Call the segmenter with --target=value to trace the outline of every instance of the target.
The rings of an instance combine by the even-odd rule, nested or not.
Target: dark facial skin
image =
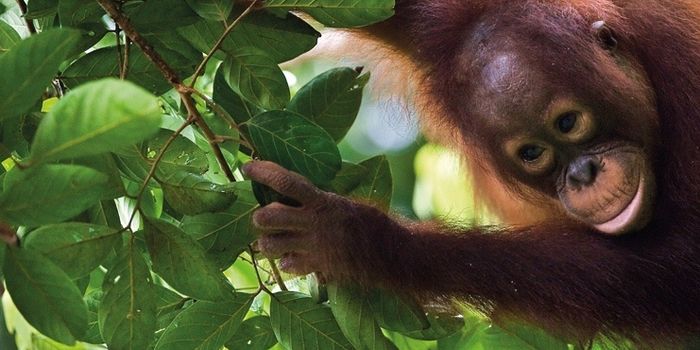
[[[490,32],[477,32],[462,60],[477,69],[465,72],[465,79],[471,82],[473,93],[468,105],[481,126],[476,132],[482,138],[490,140],[487,149],[499,172],[515,187],[534,189],[535,195],[554,197],[571,217],[607,234],[622,234],[641,228],[647,223],[653,206],[655,183],[650,157],[653,145],[653,128],[657,119],[652,90],[645,75],[637,63],[628,59],[617,47],[617,41],[603,21],[592,24],[590,44],[579,48],[571,47],[558,53],[554,62],[547,57],[525,55],[516,34],[493,39]],[[572,64],[591,73],[591,79],[573,82],[570,71]],[[598,65],[587,65],[579,58],[592,53],[602,58]],[[617,107],[621,98],[636,102],[623,109]],[[544,52],[557,50],[546,43],[534,49]],[[616,81],[604,79],[615,75]],[[528,195],[532,196],[533,191],[522,191]]]

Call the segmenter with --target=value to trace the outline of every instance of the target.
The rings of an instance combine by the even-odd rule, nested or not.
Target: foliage
[[[292,96],[280,64],[313,48],[320,35],[311,24],[345,28],[369,25],[392,16],[394,0],[270,0],[264,1],[182,0],[29,0],[27,8],[2,0],[0,24],[0,156],[4,159],[0,185],[0,254],[5,285],[18,311],[42,335],[32,339],[32,348],[60,349],[77,342],[106,345],[111,349],[266,349],[276,345],[290,349],[389,349],[410,347],[469,348],[466,344],[498,344],[499,348],[561,348],[561,343],[545,335],[520,328],[513,332],[488,327],[486,321],[455,317],[455,310],[426,310],[414,300],[387,291],[335,285],[323,286],[280,275],[274,263],[256,255],[249,216],[260,204],[283,199],[269,189],[247,182],[237,169],[252,158],[272,160],[311,179],[318,187],[388,207],[393,182],[386,157],[378,156],[357,164],[343,162],[337,147],[357,115],[369,74],[358,69],[336,68],[319,75]]]

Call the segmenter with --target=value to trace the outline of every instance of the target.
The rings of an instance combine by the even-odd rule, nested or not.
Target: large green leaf
[[[206,153],[194,143],[184,136],[177,136],[165,152],[159,163],[158,167],[159,173],[167,174],[177,170],[183,170],[195,174],[203,174],[208,170],[209,165]],[[156,136],[148,140],[143,146],[138,158],[144,158],[150,161],[153,161],[161,151],[166,142],[172,136],[173,131],[162,129]]]
[[[428,329],[431,325],[424,311],[416,301],[407,297],[398,295],[391,291],[383,289],[374,289],[368,297],[369,302],[375,318],[381,327],[390,330],[402,332],[418,331]]]
[[[367,173],[356,187],[347,193],[348,196],[368,201],[385,210],[389,208],[393,186],[389,163],[385,156],[378,156],[361,162],[359,165],[367,169]]]
[[[237,93],[249,101],[265,109],[280,109],[285,107],[289,101],[290,97],[290,91],[285,77],[281,70],[275,61],[258,49],[243,48],[227,56],[221,67],[224,77],[231,88]]]
[[[109,181],[107,176],[93,169],[76,165],[45,165],[36,169],[24,170],[14,170],[6,175],[4,191],[0,195],[0,217],[13,224],[35,226],[60,222],[75,216],[105,197],[105,191],[111,191],[107,185]]]
[[[133,243],[129,242],[127,246],[122,250],[114,265],[110,268],[104,279],[102,287],[104,294],[98,310],[98,320],[101,333],[104,340],[111,349],[147,349],[153,338],[153,334],[156,330],[156,306],[155,287],[152,283],[150,273],[142,255]]]
[[[213,100],[229,114],[238,125],[245,122],[263,111],[261,108],[245,100],[239,95],[231,89],[231,88],[226,81],[220,66],[215,75],[213,89]]]
[[[81,57],[70,65],[61,75],[62,81],[70,88],[76,87],[89,81],[110,77],[119,77],[120,67],[118,56],[115,47],[106,47],[92,51]],[[159,95],[169,90],[171,86],[159,70],[139,48],[135,47],[130,51],[127,79],[155,94]],[[158,48],[159,53],[172,69],[184,77],[193,73],[195,64],[177,52],[162,48]]]
[[[157,132],[162,120],[160,109],[157,98],[141,88],[131,83],[115,79],[106,79],[82,85],[71,92],[57,104],[39,125],[31,150],[31,163],[37,163],[97,154],[106,152],[141,141]]]
[[[199,18],[189,5],[185,1],[179,0],[150,0],[142,3],[129,11],[131,22],[139,32],[152,32],[171,31],[175,28],[188,25],[196,22]]]
[[[228,18],[233,8],[234,2],[229,0],[186,0],[192,9],[200,16],[204,18],[219,21],[226,21]]]
[[[269,111],[256,116],[247,123],[250,140],[253,144],[259,156],[263,159],[273,161],[288,169],[299,173],[307,177],[314,183],[320,185],[329,183],[340,169],[342,164],[339,152],[333,139],[321,128],[308,120],[294,113],[285,111]]]
[[[272,9],[297,10],[306,12],[325,25],[331,27],[357,27],[369,25],[386,19],[390,17],[394,14],[394,0],[268,0],[264,2],[265,7]]]
[[[522,349],[537,350],[563,350],[568,349],[568,345],[564,342],[553,337],[538,329],[520,325],[510,324],[505,328],[483,322],[467,332],[460,338],[448,338],[444,343],[441,339],[440,349],[462,348],[467,349],[489,349],[518,350]]]
[[[60,0],[58,6],[57,10],[60,21],[63,26],[78,27],[88,23],[99,23],[104,15],[104,11],[96,1],[86,0]]]
[[[224,40],[220,46],[220,52],[215,53],[215,57],[223,57],[222,53],[229,55],[235,55],[237,51],[245,48],[252,49],[258,49],[277,63],[285,62],[300,55],[314,47],[320,34],[304,21],[292,14],[286,14],[282,18],[266,12],[252,12],[242,20],[238,24]],[[226,25],[223,21],[203,20],[191,26],[181,28],[177,31],[202,52],[209,52],[225,30]]]
[[[181,293],[198,299],[218,301],[228,299],[232,294],[232,287],[228,284],[223,275],[211,261],[207,260],[204,249],[195,239],[171,224],[161,220],[146,218],[145,223],[145,234],[147,246],[153,265],[153,270],[161,276],[168,284]]]
[[[108,257],[109,253],[121,243],[120,231],[109,227],[84,223],[63,223],[53,225],[43,226],[32,232],[23,240],[24,247],[34,249],[44,254],[60,267],[73,279],[85,276],[93,270]]]
[[[212,183],[202,176],[190,173],[180,170],[158,177],[158,181],[163,189],[165,199],[171,207],[181,214],[190,215],[200,214],[206,212],[214,212],[222,210],[231,205],[236,199],[235,190],[231,185],[223,185]]]
[[[27,12],[25,17],[29,19],[37,19],[44,16],[56,14],[58,5],[58,0],[30,0],[27,5]]]
[[[225,344],[228,349],[245,350],[267,350],[276,344],[277,340],[271,327],[270,318],[266,316],[256,316],[244,321],[241,325],[237,333]]]
[[[238,198],[228,209],[215,213],[206,213],[194,216],[185,216],[181,222],[181,228],[190,235],[196,238],[201,245],[207,250],[207,254],[214,259],[219,267],[224,268],[229,266],[241,252],[245,250],[256,237],[252,230],[250,220],[253,211],[257,208],[258,204],[253,195],[250,182],[237,182],[233,184]]]
[[[382,333],[381,329],[373,316],[374,314],[367,294],[359,287],[343,286],[341,287],[334,283],[328,286],[329,299],[332,312],[342,332],[357,350],[390,349],[396,349],[396,346],[387,339]]]
[[[270,316],[272,328],[280,344],[287,349],[316,350],[349,349],[354,348],[343,335],[335,320],[329,306],[315,303],[312,298],[298,292],[281,292],[275,294],[270,303]]]
[[[21,41],[19,34],[8,24],[0,20],[0,55],[8,51]]]
[[[11,50],[0,56],[0,76],[4,82],[0,86],[0,120],[18,115],[25,112],[35,105],[46,87],[57,73],[60,65],[66,58],[80,38],[80,32],[66,29],[55,29],[40,33],[18,43]]]
[[[360,76],[356,70],[349,68],[335,68],[321,74],[302,87],[290,102],[288,110],[296,112],[321,126],[337,141],[343,138],[354,122],[360,108],[363,89],[369,79],[369,74]]]
[[[155,350],[218,350],[230,339],[235,335],[251,305],[255,295],[237,293],[229,300],[217,302],[198,301],[180,313],[165,330],[156,345]]]
[[[87,307],[79,290],[66,273],[38,252],[28,249],[6,248],[3,270],[7,287],[15,305],[27,321],[40,332],[59,342],[70,345],[87,330],[88,323],[87,316]]]

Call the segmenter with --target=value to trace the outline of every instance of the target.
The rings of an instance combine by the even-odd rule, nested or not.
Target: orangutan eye
[[[618,42],[612,30],[608,27],[604,21],[598,21],[593,23],[591,27],[596,34],[599,42],[603,48],[610,51],[614,50],[617,46]]]
[[[533,145],[529,145],[522,148],[519,153],[521,159],[526,162],[531,163],[537,161],[544,152],[546,150],[542,147]]]
[[[557,128],[561,133],[566,134],[572,131],[576,126],[578,118],[578,114],[574,112],[568,112],[559,117],[557,121]]]

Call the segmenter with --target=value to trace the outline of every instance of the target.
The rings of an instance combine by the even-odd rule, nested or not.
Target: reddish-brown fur
[[[410,224],[397,222],[377,210],[314,190],[302,179],[263,161],[247,167],[249,176],[303,202],[301,209],[274,205],[259,210],[253,220],[263,233],[259,243],[264,253],[283,258],[282,267],[297,273],[319,271],[332,278],[357,281],[367,285],[384,285],[430,298],[459,297],[494,317],[526,320],[573,339],[586,340],[600,334],[624,337],[651,347],[661,344],[675,344],[700,332],[700,111],[700,4],[693,0],[397,0],[397,16],[386,23],[368,29],[370,35],[410,57],[421,72],[420,109],[432,112],[425,122],[450,135],[459,135],[458,145],[485,177],[493,203],[517,226],[457,228],[435,223]],[[555,196],[533,183],[524,183],[504,169],[486,148],[499,139],[488,134],[489,126],[475,111],[489,108],[495,101],[473,98],[481,89],[476,78],[478,71],[467,64],[490,53],[470,49],[469,41],[479,24],[490,23],[489,38],[512,41],[522,57],[533,57],[529,64],[543,73],[542,64],[551,62],[556,67],[546,83],[597,97],[612,115],[626,115],[607,137],[635,141],[650,139],[659,141],[644,148],[652,156],[657,185],[657,195],[651,221],[644,229],[617,237],[606,236],[563,215]],[[626,99],[636,87],[617,74],[616,62],[598,50],[591,50],[590,23],[604,19],[618,37],[620,54],[630,59],[625,63],[646,75],[636,80],[640,86],[651,86],[657,119],[638,116],[639,100]]]
[[[419,244],[400,243],[387,236],[388,241],[364,248],[374,270],[383,247],[402,245],[391,259],[380,259],[387,274],[378,279],[439,295],[465,295],[474,304],[497,315],[515,315],[564,334],[588,337],[598,332],[612,333],[646,341],[668,341],[665,337],[692,334],[700,331],[700,183],[700,66],[700,6],[697,2],[677,0],[577,1],[479,1],[457,0],[431,1],[398,1],[396,18],[370,33],[391,44],[403,47],[425,71],[428,99],[442,104],[444,123],[454,126],[466,140],[466,153],[482,161],[487,155],[471,147],[481,145],[475,130],[482,126],[469,115],[469,105],[465,105],[464,92],[454,76],[461,72],[458,60],[470,28],[486,16],[498,16],[500,26],[517,26],[522,33],[547,33],[575,44],[581,34],[569,31],[581,21],[588,23],[603,19],[613,28],[624,47],[636,57],[649,77],[656,96],[659,119],[659,151],[655,168],[658,179],[658,196],[652,222],[641,232],[618,238],[610,238],[575,224],[556,224],[566,220],[556,211],[552,221],[520,229],[488,229],[495,235],[483,235],[485,228],[472,228],[465,235],[447,236],[431,233],[445,229],[429,229]],[[490,192],[505,198],[501,189],[512,185],[493,184],[497,189]],[[554,49],[551,53],[533,52],[539,58],[558,54]],[[544,203],[531,203],[533,213],[539,212]],[[590,55],[579,59],[596,64],[597,57]],[[392,37],[392,29],[403,28],[401,37]],[[398,267],[393,261],[412,261]],[[578,79],[589,79],[582,70]],[[490,202],[498,207],[499,198]],[[523,207],[506,204],[519,210]],[[414,38],[408,42],[400,38]]]

